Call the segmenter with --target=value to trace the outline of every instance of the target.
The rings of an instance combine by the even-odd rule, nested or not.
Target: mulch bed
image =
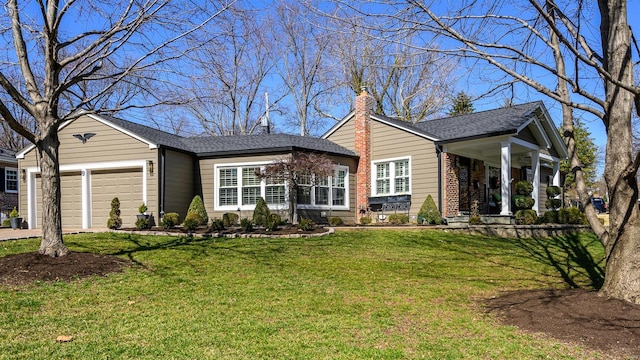
[[[578,344],[601,352],[613,358],[640,358],[640,305],[631,304],[624,301],[611,299],[599,296],[597,292],[578,289],[570,290],[534,290],[510,292],[483,302],[488,312],[496,314],[501,321],[527,331],[546,334],[554,338],[571,343]]]
[[[65,256],[55,258],[39,254],[37,251],[28,253],[16,254],[0,257],[0,285],[17,286],[27,285],[39,281],[69,281],[75,279],[80,279],[92,276],[105,276],[111,273],[122,271],[124,267],[129,266],[131,262],[113,255],[101,255],[89,253],[72,252]]]

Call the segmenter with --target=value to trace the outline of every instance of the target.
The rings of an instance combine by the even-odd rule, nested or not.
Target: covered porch
[[[533,185],[532,197],[536,200],[533,208],[539,215],[545,211],[546,191],[547,186],[560,186],[560,156],[554,152],[549,140],[543,133],[533,134],[526,140],[518,136],[506,135],[441,144],[443,176],[442,182],[443,216],[449,220],[466,219],[471,215],[479,214],[484,222],[510,223],[513,213],[511,200],[515,183],[521,180],[529,180]]]

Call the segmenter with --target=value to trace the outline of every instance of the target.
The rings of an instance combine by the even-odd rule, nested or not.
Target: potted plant
[[[16,207],[14,207],[12,211],[11,211],[9,215],[10,219],[10,222],[12,229],[20,229],[22,224],[23,219],[20,217]]]
[[[144,202],[138,207],[139,214],[137,214],[136,228],[140,229],[138,230],[149,228],[149,215],[145,212],[147,212],[148,208]]]

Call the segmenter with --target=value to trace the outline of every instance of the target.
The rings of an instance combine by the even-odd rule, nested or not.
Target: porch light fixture
[[[150,175],[151,174],[155,173],[154,172],[154,164],[152,160],[148,160],[147,163]]]
[[[21,178],[24,183],[26,180],[26,171],[25,169],[21,169]]]

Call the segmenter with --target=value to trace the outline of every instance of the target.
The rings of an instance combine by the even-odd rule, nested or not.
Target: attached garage
[[[72,172],[66,172],[61,174],[61,204],[62,226],[66,228],[82,228],[82,194],[81,175],[80,171],[74,171]],[[37,222],[39,228],[42,223],[42,199],[40,194],[37,194],[36,198],[37,204]],[[36,179],[36,189],[40,190],[41,177],[37,174]]]
[[[124,227],[130,227],[135,225],[137,210],[143,201],[143,176],[141,167],[133,169],[99,170],[91,171],[91,223],[93,228],[106,227],[111,207],[111,202],[114,197],[118,197],[120,204],[121,216]]]

